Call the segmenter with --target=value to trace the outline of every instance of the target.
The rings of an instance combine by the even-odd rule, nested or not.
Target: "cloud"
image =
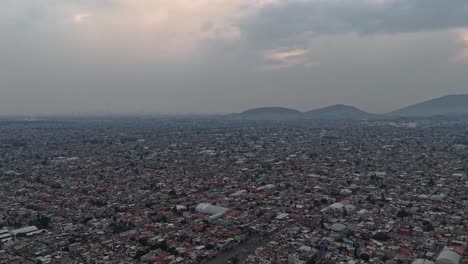
[[[309,67],[317,65],[311,61],[308,55],[309,51],[305,49],[286,49],[285,48],[278,50],[270,50],[264,53],[263,58],[265,63],[260,67],[260,71],[265,71],[278,70],[288,68],[295,66],[302,66]]]
[[[92,16],[92,14],[90,13],[78,13],[73,16],[73,21],[78,24],[81,23]]]
[[[459,36],[462,41],[465,45],[468,45],[468,28],[460,30],[459,31]]]
[[[468,28],[467,0],[192,0],[2,0],[0,11],[0,34],[4,36],[0,42],[0,79],[1,84],[0,109],[3,113],[89,111],[112,108],[116,111],[137,108],[153,111],[234,111],[254,105],[290,105],[307,109],[325,104],[338,102],[368,106],[384,111],[420,98],[466,91],[468,63],[452,63],[456,53],[465,61],[468,53],[463,30],[454,34],[455,28]]]
[[[237,22],[256,15],[260,10],[268,6],[278,5],[282,0],[133,0],[102,0],[98,1],[86,0],[4,0],[0,9],[0,29],[11,30],[22,27],[27,28],[33,31],[49,29],[53,26],[56,31],[50,34],[52,39],[71,36],[79,39],[80,45],[100,52],[125,53],[129,51],[133,54],[143,57],[151,58],[168,55],[174,57],[182,57],[188,55],[196,55],[205,42],[220,41],[236,41],[242,39],[243,33],[237,25]],[[75,26],[80,23],[80,27]]]
[[[462,61],[468,60],[468,28],[464,28],[456,31],[458,37],[463,46],[461,50],[457,56],[457,60]]]
[[[294,60],[305,55],[307,52],[306,50],[302,49],[296,49],[294,50],[279,52],[276,51],[269,54],[265,55],[266,58],[270,60],[282,62],[286,62],[292,60]]]
[[[88,27],[83,29],[80,33],[90,44],[98,47],[104,44],[105,49],[108,42],[117,43],[121,46],[136,51],[146,51],[148,56],[166,54],[177,56],[183,56],[196,53],[202,42],[215,40],[224,41],[234,41],[242,38],[242,33],[236,23],[241,20],[254,15],[263,7],[277,5],[280,0],[230,0],[226,1],[204,0],[121,0],[111,5],[93,9],[93,20]],[[80,22],[85,17],[77,17]]]
[[[79,38],[81,44],[104,52],[131,51],[141,57],[151,58],[163,55],[182,57],[199,53],[201,48],[208,43],[219,42],[240,42],[247,49],[259,52],[266,49],[275,49],[286,46],[297,46],[319,35],[350,33],[367,34],[395,33],[427,31],[460,27],[468,27],[468,1],[464,0],[441,1],[437,0],[238,0],[105,0],[98,1],[86,0],[5,0],[0,11],[0,27],[23,25],[35,27],[39,25],[64,24],[61,31],[54,34],[70,34]],[[66,28],[71,16],[73,24],[82,24],[71,29]]]
[[[251,17],[241,22],[240,26],[251,42],[263,46],[280,41],[303,36],[312,37],[319,35],[341,34],[346,33],[369,34],[386,34],[409,33],[450,29],[468,26],[468,0],[452,0],[448,1],[432,0],[356,0],[352,1],[334,0],[285,0],[279,5],[269,6],[261,10],[259,14]]]

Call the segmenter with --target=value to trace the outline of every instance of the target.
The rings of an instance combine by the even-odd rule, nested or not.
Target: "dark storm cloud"
[[[390,33],[402,33],[441,30],[468,26],[468,0],[451,0],[447,1],[435,0],[394,0],[341,1],[332,0],[330,1],[290,1],[283,4],[269,7],[262,10],[260,14],[240,23],[240,26],[250,39],[259,44],[268,43],[282,39],[305,35],[350,33],[367,34]]]

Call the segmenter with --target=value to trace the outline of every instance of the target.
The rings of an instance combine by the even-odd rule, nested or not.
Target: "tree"
[[[365,253],[361,253],[360,258],[361,256],[361,260],[362,258],[365,262],[369,262],[370,258],[369,254]]]
[[[228,263],[236,264],[239,263],[239,259],[237,255],[233,257],[231,257],[228,261]]]
[[[172,209],[172,211],[175,215],[180,216],[182,216],[183,212],[182,211],[177,209],[177,206],[174,206]]]
[[[375,204],[375,200],[373,196],[370,194],[366,197],[366,199],[367,201],[372,204]]]
[[[410,214],[403,209],[402,209],[397,213],[397,217],[402,218],[408,217],[409,215]]]
[[[50,223],[51,219],[47,216],[37,213],[35,218],[34,218],[28,223],[31,225],[33,225],[39,228],[39,229],[43,229],[48,228]]]
[[[425,232],[430,232],[434,230],[435,229],[432,223],[428,221],[423,221],[423,227],[422,227]]]
[[[388,234],[384,232],[377,232],[373,237],[373,239],[380,241],[386,241],[390,238]]]
[[[149,253],[150,250],[147,248],[145,249],[138,249],[136,254],[134,258],[135,259],[139,259],[143,256]]]
[[[148,244],[148,238],[146,237],[142,237],[137,241],[143,246],[147,246]]]
[[[430,187],[431,187],[435,186],[435,182],[433,178],[431,178],[428,183],[427,185]]]
[[[321,203],[319,202],[321,201],[315,200],[313,201],[314,207],[319,207]]]
[[[167,252],[171,254],[171,255],[178,256],[179,254],[179,253],[176,248],[172,247],[169,247],[167,250]]]

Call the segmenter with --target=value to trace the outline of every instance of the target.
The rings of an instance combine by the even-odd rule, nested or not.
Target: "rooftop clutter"
[[[467,121],[421,121],[410,126],[395,122],[331,123],[297,122],[249,122],[200,119],[151,119],[145,120],[109,119],[0,123],[0,263],[311,263],[461,263],[467,259],[468,207],[467,148],[462,148],[468,126]]]

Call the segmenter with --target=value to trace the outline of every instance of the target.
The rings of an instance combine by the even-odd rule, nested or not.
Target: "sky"
[[[392,111],[411,104],[449,94],[468,94],[468,0],[163,0],[1,0],[0,5],[0,115],[137,114],[202,114],[239,112],[253,107],[278,106],[295,108],[303,111],[334,104],[349,104],[371,112],[380,113]]]

